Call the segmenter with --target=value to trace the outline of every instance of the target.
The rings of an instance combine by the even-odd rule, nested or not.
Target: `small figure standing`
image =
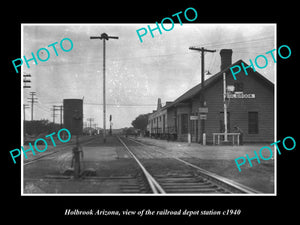
[[[234,132],[236,133],[240,133],[239,138],[239,144],[242,145],[243,145],[243,132],[241,128],[240,128],[236,125],[234,128]]]

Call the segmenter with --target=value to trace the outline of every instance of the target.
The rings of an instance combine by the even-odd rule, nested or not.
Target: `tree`
[[[133,120],[132,123],[131,123],[134,128],[145,131],[147,127],[148,122],[148,118],[149,114],[142,114],[140,115]]]
[[[49,134],[53,132],[57,132],[60,128],[60,126],[61,125],[52,123],[48,120],[43,119],[41,120],[25,121],[24,128],[25,126],[25,134],[33,135],[44,134],[48,135]]]
[[[126,127],[124,128],[123,129],[123,134],[128,135],[134,135],[136,133],[136,129],[133,127],[128,127],[130,128]]]

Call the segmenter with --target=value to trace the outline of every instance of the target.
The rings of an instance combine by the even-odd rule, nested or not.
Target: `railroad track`
[[[149,194],[153,193],[158,195],[163,194],[210,194],[214,195],[223,194],[254,194],[259,192],[209,172],[180,158],[172,157],[165,150],[161,151],[159,147],[150,146],[134,139],[116,136],[130,157],[131,162],[126,164],[129,166],[133,165],[132,172],[126,174],[122,173],[118,174],[112,173],[108,176],[107,175],[101,176],[97,175],[87,176],[85,175],[81,177],[82,181],[88,184],[98,185],[107,182],[115,188],[110,189],[108,193],[137,194]],[[24,166],[49,158],[60,152],[65,153],[71,149],[62,150],[49,153],[42,156],[31,161],[24,162]],[[64,182],[63,180],[70,179],[70,176],[54,175],[46,175],[43,179],[55,180],[55,182]],[[89,142],[93,142],[93,139],[85,140],[85,144]]]
[[[64,149],[68,149],[68,151],[69,151],[68,147],[72,146],[76,146],[75,145],[74,143],[68,143],[63,145],[63,149],[61,150],[55,150],[49,153],[42,153],[41,156],[35,157],[31,160],[23,161],[23,166],[25,166],[29,165],[33,163],[35,163],[41,160],[43,160],[48,157],[55,154],[65,152],[66,150]],[[92,139],[88,139],[81,142],[80,144],[88,144],[94,141],[94,137],[90,138]]]
[[[256,194],[260,192],[218,175],[214,174],[184,160],[176,157],[170,157],[164,152],[136,140],[117,136],[117,137],[127,151],[137,163],[143,174],[144,180],[148,184],[150,193],[159,194],[230,194]],[[164,158],[172,161],[173,165],[176,162],[180,168],[186,167],[184,169],[177,171],[173,171],[171,170],[166,173],[150,173],[151,168],[147,169],[146,163],[150,167],[142,157],[154,158],[150,153],[158,153]],[[151,151],[143,150],[150,147]],[[135,146],[143,146],[143,148],[138,148]],[[132,147],[128,148],[131,142]],[[141,187],[141,177],[139,184]]]

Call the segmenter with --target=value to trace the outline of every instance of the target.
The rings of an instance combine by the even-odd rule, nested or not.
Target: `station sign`
[[[198,120],[198,116],[192,115],[190,116],[190,120]]]
[[[255,94],[249,94],[239,93],[235,93],[233,94],[227,94],[227,98],[255,98]]]
[[[200,120],[206,120],[207,118],[207,114],[200,114],[199,116]]]
[[[206,107],[199,107],[199,113],[208,113],[208,108]]]

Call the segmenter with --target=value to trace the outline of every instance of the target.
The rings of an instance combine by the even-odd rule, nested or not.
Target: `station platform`
[[[269,145],[265,143],[257,144],[247,144],[238,146],[236,145],[204,145],[197,143],[191,143],[174,141],[170,141],[150,138],[144,137],[138,137],[136,138],[132,138],[144,143],[166,149],[173,154],[174,157],[194,157],[204,159],[222,159],[229,160],[244,156],[247,154],[251,157],[254,156],[254,151],[259,152],[260,148],[264,147]],[[267,159],[271,154],[267,151],[262,151],[262,155]],[[273,156],[270,160],[274,160],[274,153]],[[270,149],[274,149],[273,145]]]

